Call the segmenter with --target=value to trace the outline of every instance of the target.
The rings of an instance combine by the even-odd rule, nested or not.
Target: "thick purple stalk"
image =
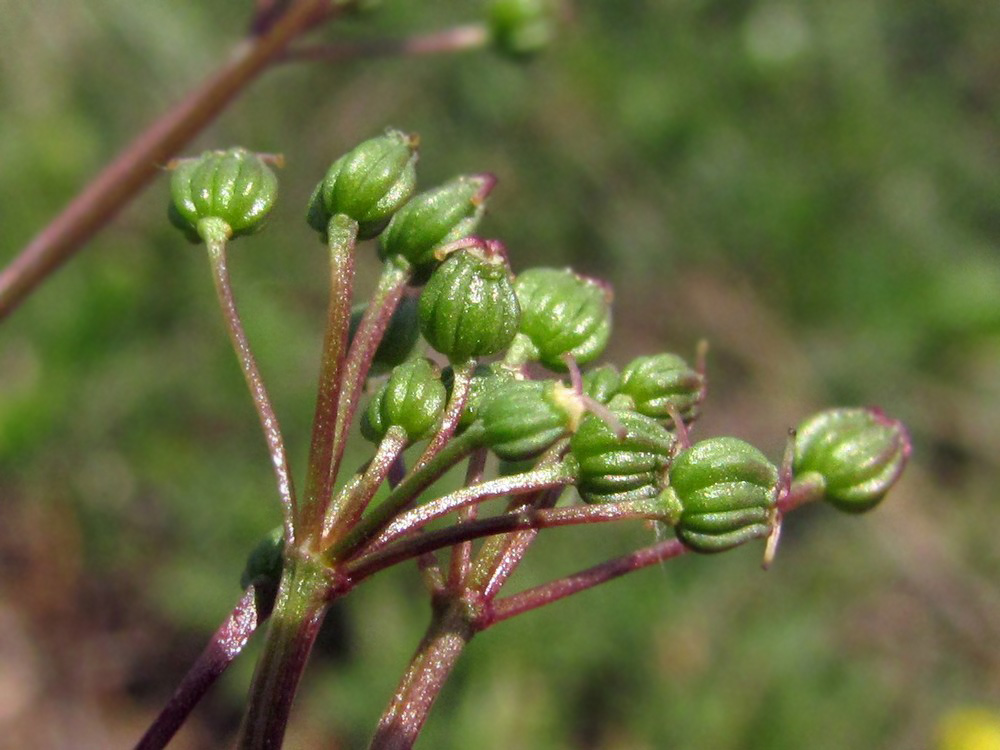
[[[313,560],[293,555],[286,555],[283,574],[261,656],[257,664],[237,745],[238,750],[276,750],[281,747],[296,692],[331,597],[333,588],[325,568]]]
[[[318,534],[320,521],[332,494],[332,484],[335,478],[331,472],[337,404],[341,385],[341,378],[347,347],[353,291],[355,247],[358,230],[358,223],[345,215],[336,215],[330,221],[328,231],[330,293],[308,467],[305,503],[302,512],[300,532]]]
[[[165,747],[197,704],[245,646],[251,636],[268,615],[270,603],[263,607],[258,607],[258,592],[250,585],[231,613],[214,634],[209,643],[186,674],[166,705],[136,745],[134,750],[160,750]]]
[[[437,612],[398,687],[390,704],[380,720],[370,746],[371,750],[409,750],[413,745],[428,716],[432,706],[467,643],[474,634],[462,602],[454,602]]]

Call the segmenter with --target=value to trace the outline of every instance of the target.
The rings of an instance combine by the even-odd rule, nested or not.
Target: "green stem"
[[[282,508],[285,537],[289,546],[295,542],[294,521],[296,510],[295,493],[280,427],[244,329],[233,297],[226,259],[226,241],[210,237],[206,242],[216,291],[228,332],[252,397],[268,447],[275,476]]]
[[[239,750],[267,750],[280,748],[297,688],[325,613],[332,589],[327,570],[313,559],[298,557],[294,553],[286,556],[283,574],[261,655],[256,668],[237,744]]]
[[[361,519],[344,538],[335,543],[326,553],[328,560],[333,561],[346,559],[365,545],[426,489],[449,469],[482,444],[483,429],[478,423],[469,427],[465,432],[451,440],[439,453],[422,465],[412,470],[379,505]]]
[[[322,547],[329,546],[338,533],[354,526],[377,491],[386,479],[393,465],[408,444],[408,438],[404,429],[394,424],[387,431],[374,456],[363,473],[354,481],[349,482],[330,509],[324,528]]]
[[[467,576],[467,587],[477,590],[487,600],[493,598],[505,582],[518,566],[537,534],[537,530],[529,529],[489,539],[483,545]],[[555,506],[564,488],[557,487],[552,489],[543,490],[521,501],[521,507],[536,508],[546,508]],[[565,450],[568,441],[564,439],[557,442],[542,456],[538,463],[539,467],[559,461]],[[511,504],[507,510],[513,510],[516,506]]]
[[[337,214],[329,221],[328,238],[330,273],[330,293],[308,467],[305,504],[302,510],[301,529],[307,533],[320,534],[318,526],[331,497],[334,478],[331,471],[337,404],[348,339],[353,291],[355,247],[359,224],[348,216]]]
[[[399,684],[393,698],[380,720],[370,746],[370,750],[409,750],[413,745],[427,718],[435,700],[455,665],[465,646],[475,633],[469,623],[472,619],[463,602],[455,601],[438,610]]]
[[[397,516],[368,547],[372,548],[381,547],[405,534],[416,530],[436,519],[462,508],[494,498],[506,496],[516,496],[571,483],[576,479],[577,471],[566,464],[557,464],[521,474],[504,476],[464,487]]]

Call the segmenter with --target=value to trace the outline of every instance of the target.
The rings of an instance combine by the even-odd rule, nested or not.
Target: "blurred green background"
[[[302,219],[309,192],[335,155],[390,124],[422,136],[421,183],[428,187],[458,172],[491,170],[501,178],[482,231],[508,243],[513,265],[570,264],[615,284],[617,324],[609,361],[667,349],[690,355],[699,338],[709,339],[711,392],[697,434],[736,433],[779,458],[787,428],[824,405],[878,403],[910,426],[916,444],[912,464],[885,506],[859,520],[812,507],[790,516],[776,565],[762,575],[757,547],[716,557],[682,558],[506,623],[474,640],[428,721],[423,748],[681,748],[962,748],[956,716],[989,733],[1000,706],[1000,503],[1000,138],[1000,4],[951,0],[680,0],[668,3],[579,1],[550,51],[525,65],[485,53],[281,66],[260,79],[189,151],[236,144],[285,154],[281,199],[269,230],[232,250],[235,290],[300,474],[307,448],[325,300],[324,251]],[[263,441],[215,306],[205,258],[166,225],[164,178],[0,326],[0,747],[125,748],[136,740],[237,596],[242,560],[256,539],[278,521]],[[0,262],[5,264],[120,147],[212,70],[244,34],[250,2],[139,3],[122,0],[0,0]],[[362,748],[426,623],[429,608],[412,567],[381,575],[333,610],[301,693],[287,747]],[[652,541],[652,531],[639,526],[545,533],[510,590],[554,578]],[[479,3],[386,0],[380,12],[334,25],[319,35],[329,41],[402,35],[478,19]],[[252,645],[177,737],[178,748],[223,747],[236,727],[254,659]],[[361,249],[359,298],[379,271],[371,250]]]

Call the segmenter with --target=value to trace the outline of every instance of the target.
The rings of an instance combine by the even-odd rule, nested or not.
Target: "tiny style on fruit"
[[[471,173],[417,194],[416,137],[391,129],[363,142],[334,161],[309,201],[308,220],[326,244],[330,267],[330,291],[308,465],[302,493],[296,491],[279,425],[240,320],[226,268],[229,242],[261,228],[276,197],[277,182],[267,160],[244,149],[213,152],[177,164],[172,176],[170,218],[190,240],[205,243],[224,319],[260,418],[275,475],[284,521],[252,551],[242,581],[246,594],[213,642],[229,645],[237,632],[243,641],[212,661],[199,661],[139,746],[160,748],[214,678],[221,673],[259,624],[269,619],[238,742],[240,748],[280,747],[308,652],[328,606],[383,568],[418,559],[433,603],[432,621],[373,734],[372,748],[411,748],[465,644],[478,633],[514,616],[687,551],[717,553],[756,539],[775,541],[783,514],[810,500],[825,499],[836,508],[856,513],[873,508],[897,480],[910,452],[909,436],[902,424],[873,409],[831,409],[804,420],[780,468],[749,443],[726,435],[690,444],[687,429],[704,407],[706,384],[702,355],[695,367],[673,352],[640,356],[619,370],[613,364],[595,364],[612,333],[611,286],[563,268],[533,268],[515,274],[503,243],[475,235],[496,179]],[[630,552],[579,574],[502,598],[503,586],[546,527],[649,519],[673,529],[675,538]],[[360,240],[378,238],[382,272],[364,308],[355,308],[354,268]],[[363,436],[376,445],[370,460],[356,469],[342,466],[349,429],[359,415]],[[433,489],[446,470],[465,464],[467,478],[462,488],[444,493]],[[483,501],[506,497],[506,511],[481,514]]]

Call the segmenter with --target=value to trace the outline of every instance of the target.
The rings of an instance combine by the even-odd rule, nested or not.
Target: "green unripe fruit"
[[[447,393],[436,366],[427,359],[417,358],[395,367],[387,381],[372,397],[361,423],[362,436],[374,442],[381,440],[392,426],[396,426],[402,429],[410,443],[427,438],[437,430],[447,401]]]
[[[240,581],[241,588],[245,589],[251,585],[261,588],[271,587],[276,590],[282,573],[284,545],[283,527],[279,526],[273,529],[264,536],[252,550],[248,556]]]
[[[481,408],[496,390],[515,379],[514,373],[509,369],[498,363],[476,365],[473,373],[465,403],[457,425],[459,430],[465,429],[478,419]],[[454,373],[450,366],[445,368],[442,374],[442,378],[450,398],[453,385]]]
[[[496,354],[508,346],[516,333],[520,312],[502,244],[491,241],[455,251],[435,270],[421,294],[418,308],[421,332],[432,347],[454,362]]]
[[[277,193],[277,178],[260,156],[239,148],[232,148],[226,151],[207,151],[197,158],[178,160],[171,176],[171,203],[168,210],[169,220],[194,241],[209,239],[222,240],[255,232],[262,227],[275,201]]]
[[[516,461],[536,457],[552,445],[555,441],[577,428],[584,409],[581,399],[573,390],[556,381],[513,380],[496,388],[481,407],[480,416],[484,430],[484,439],[496,455],[507,461]]]
[[[380,238],[380,254],[383,259],[395,255],[401,256],[419,270],[434,266],[438,261],[434,254],[439,247],[469,236],[476,228],[485,210],[485,202],[496,181],[492,175],[484,174],[458,177],[438,187],[416,195],[395,214]]]
[[[849,512],[863,512],[875,506],[898,479],[905,466],[911,450],[909,435],[901,423],[886,416],[877,408],[846,408],[823,411],[806,420],[797,428],[793,472],[797,480],[808,474],[819,475],[823,480],[826,499],[838,509]]]
[[[718,437],[699,442],[679,454],[674,460],[669,472],[669,486],[661,496],[665,511],[674,526],[678,538],[692,550],[708,553],[727,550],[751,539],[767,536],[773,527],[778,470],[756,447],[734,437]]]
[[[589,503],[610,503],[644,499],[657,496],[663,488],[675,441],[674,437],[658,422],[636,412],[620,410],[613,412],[625,430],[624,438],[610,425],[595,414],[589,414],[581,422],[570,442],[570,451],[579,465],[578,490],[582,499]]]
[[[419,336],[419,326],[417,312],[417,297],[405,294],[401,299],[389,322],[382,339],[376,349],[369,374],[374,375],[384,374],[396,366],[406,361],[412,353]],[[349,340],[353,340],[366,308],[365,303],[354,307],[350,321]]]
[[[496,48],[507,55],[519,58],[535,54],[548,45],[554,35],[555,5],[552,0],[493,0],[489,8],[489,27]]]
[[[622,370],[622,381],[619,392],[632,398],[635,410],[647,416],[662,420],[671,420],[670,411],[671,407],[687,422],[697,415],[699,405],[704,393],[704,380],[702,375],[692,368],[679,356],[668,353],[638,357]]]
[[[617,369],[612,364],[606,364],[598,367],[585,374],[582,379],[584,394],[602,404],[607,404],[617,392],[621,383],[621,377]]]
[[[567,368],[562,357],[569,354],[581,365],[594,360],[603,350],[609,338],[611,327],[610,289],[594,280],[577,274],[569,269],[533,268],[516,277],[515,287],[522,311],[520,331],[530,344],[529,355],[551,369],[563,371]]]
[[[415,167],[417,138],[400,131],[388,130],[385,135],[365,141],[335,161],[315,190],[310,201],[307,217],[308,223],[325,237],[330,220],[334,215],[343,214],[359,223],[358,239],[370,238],[379,234],[396,211],[403,206],[413,193],[416,183]]]

